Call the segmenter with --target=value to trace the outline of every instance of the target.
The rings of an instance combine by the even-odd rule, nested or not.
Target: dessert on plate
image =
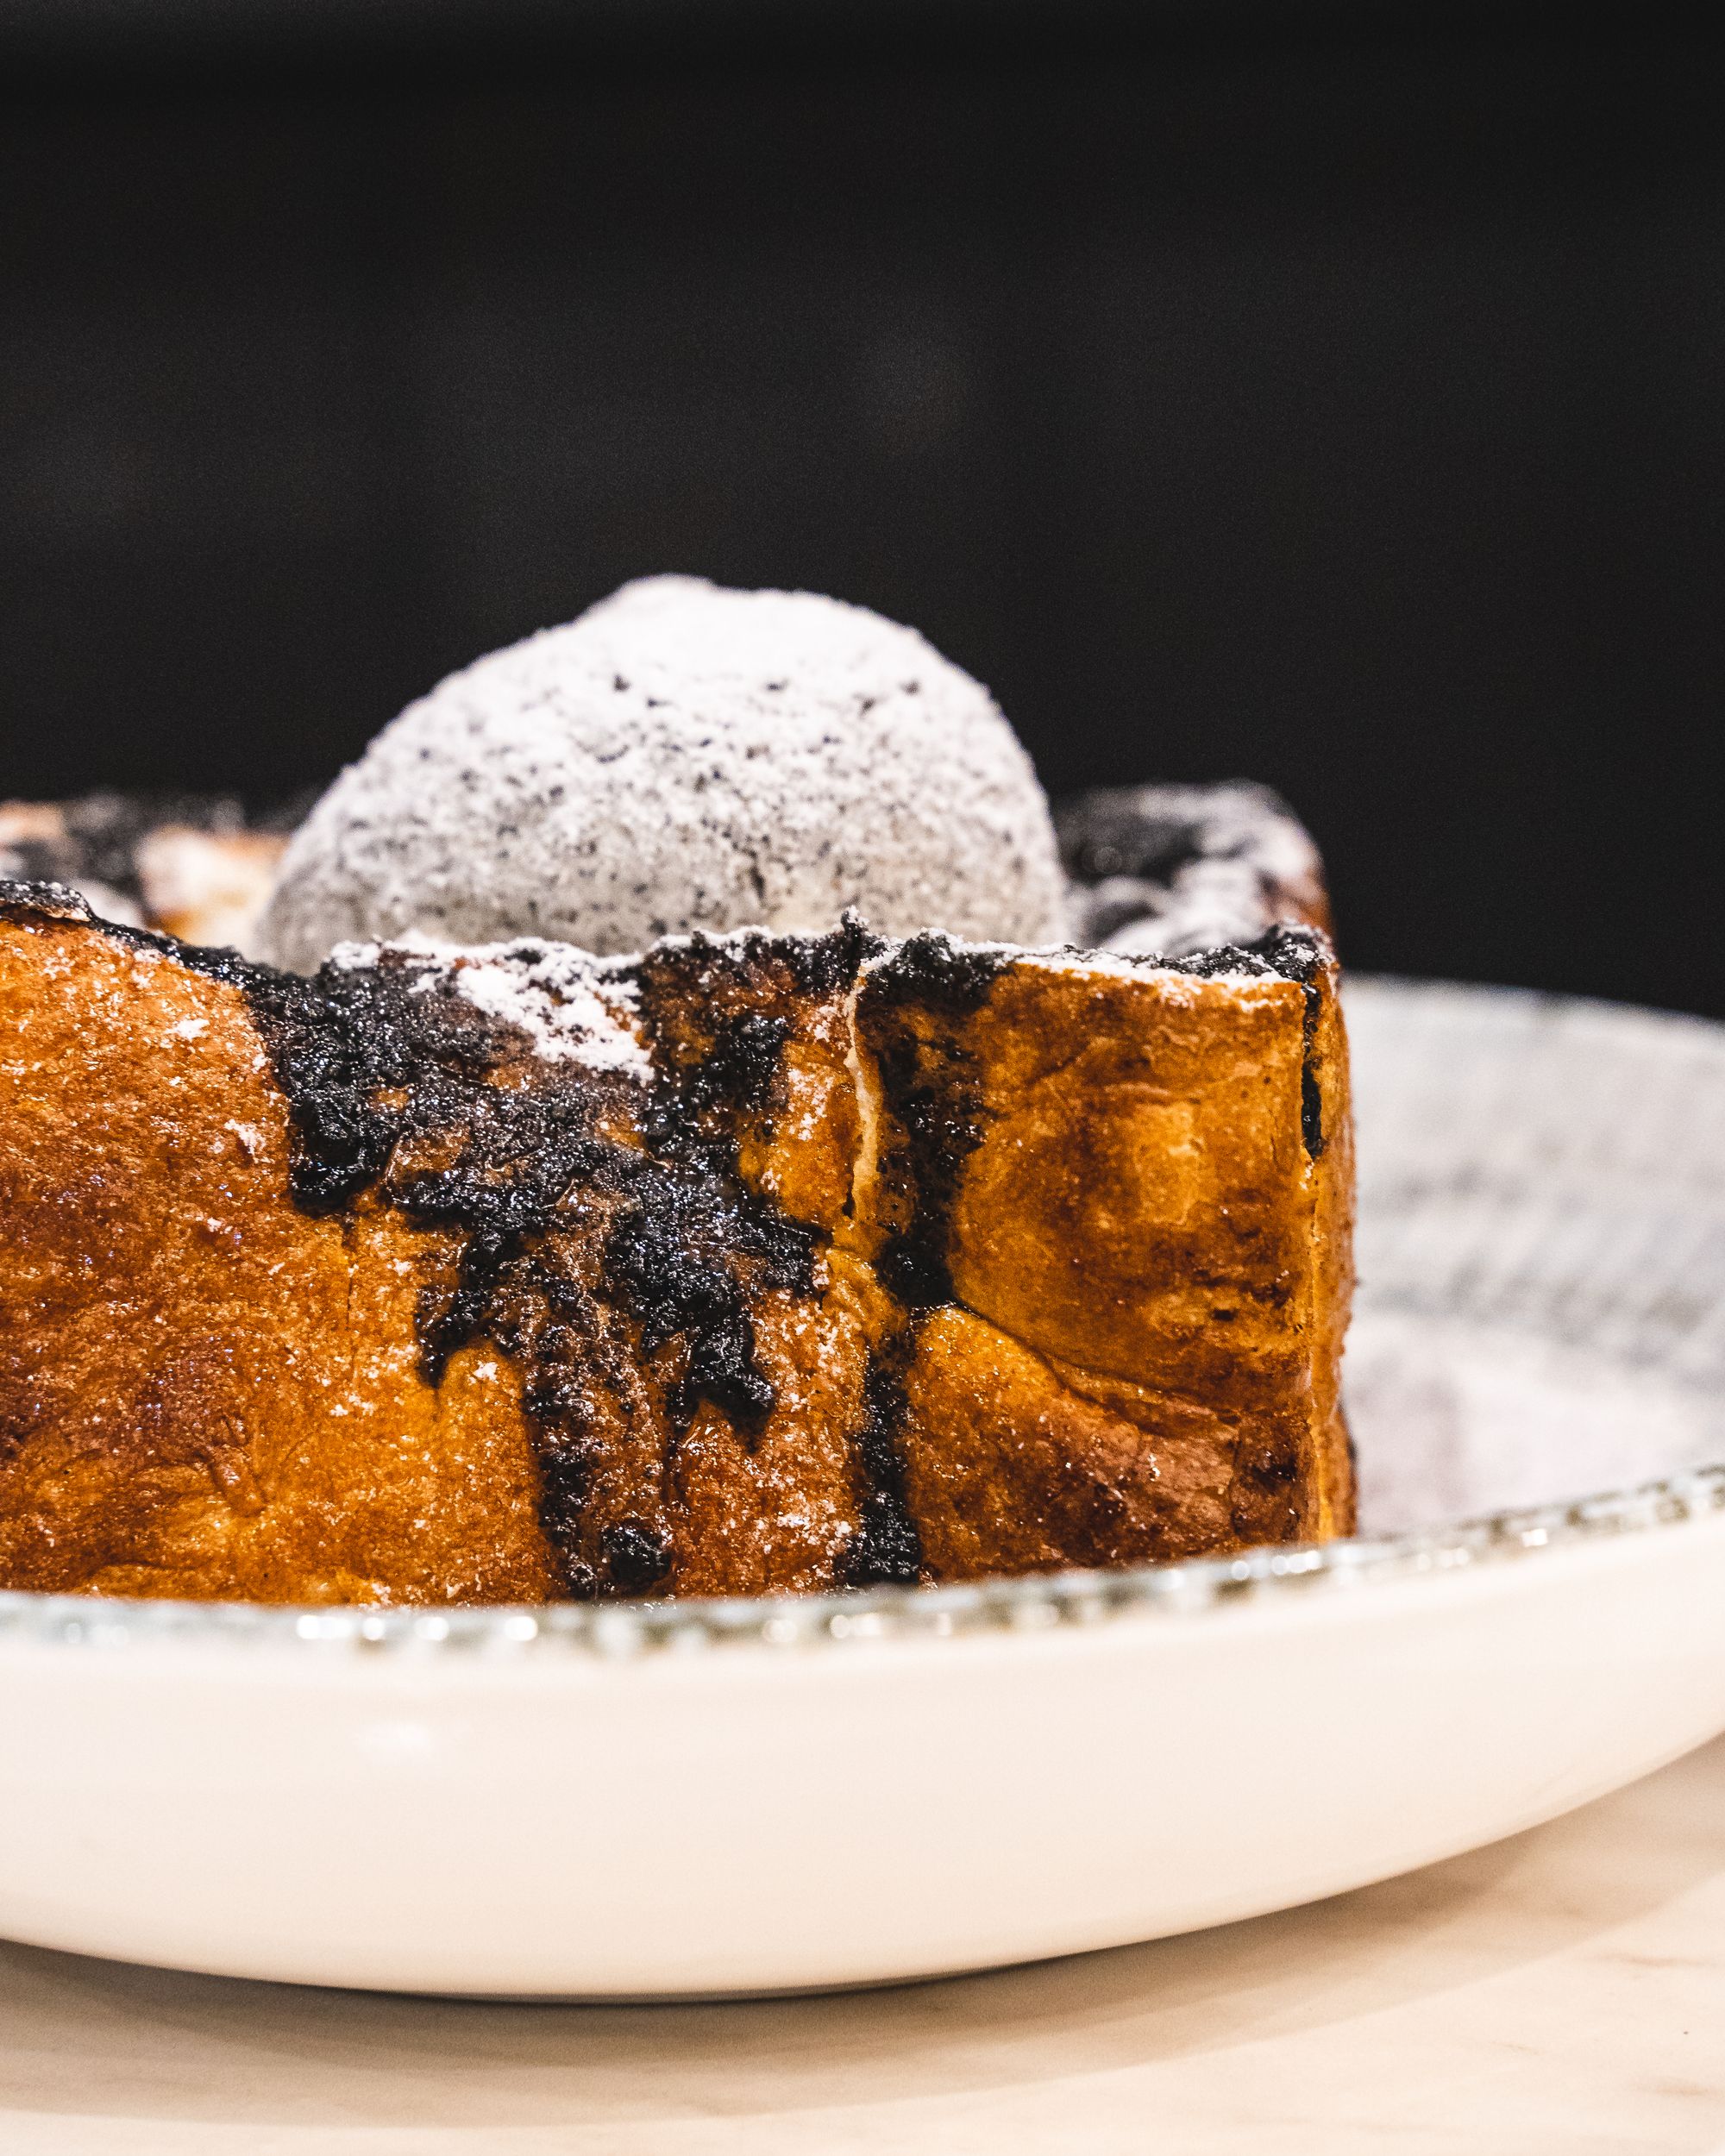
[[[1351,1150],[1346,1051],[1318,860],[1291,815],[1257,788],[1151,788],[1083,797],[1054,825],[1025,755],[986,693],[912,632],[831,601],[657,579],[451,679],[393,724],[310,812],[226,950],[104,915],[69,874],[0,886],[0,1584],[15,1588],[284,1601],[443,1601],[770,1593],[1141,1563],[1346,1532],[1353,1490],[1337,1384],[1350,1285]]]

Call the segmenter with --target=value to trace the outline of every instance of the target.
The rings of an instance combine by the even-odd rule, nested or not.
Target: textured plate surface
[[[239,1610],[0,1597],[0,1932],[51,1946],[290,1980],[480,1993],[656,1996],[879,1981],[1102,1946],[1253,1914],[1364,1883],[1513,1832],[1617,1785],[1725,1727],[1725,1031],[1681,1019],[1492,992],[1361,982],[1350,990],[1362,1131],[1361,1305],[1348,1361],[1368,1540],[1160,1570],[758,1605],[427,1614]]]

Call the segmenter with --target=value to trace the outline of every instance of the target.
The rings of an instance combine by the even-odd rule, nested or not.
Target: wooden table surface
[[[494,2006],[246,1985],[0,1946],[0,2151],[206,2156],[1038,2156],[1248,2155],[1558,2156],[1725,2151],[1725,1740],[1610,1800],[1482,1853],[1308,1908],[1184,1939],[980,1977],[840,1997],[721,2006],[646,2008]]]

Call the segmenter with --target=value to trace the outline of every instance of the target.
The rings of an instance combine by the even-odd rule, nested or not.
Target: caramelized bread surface
[[[780,1591],[1144,1561],[1333,1534],[1352,1526],[1352,1476],[1336,1384],[1350,1283],[1351,1144],[1345,1046],[1328,945],[1306,929],[1170,965],[876,940],[854,923],[825,937],[681,938],[624,962],[532,944],[485,953],[359,952],[308,982],[94,920],[71,892],[12,885],[0,897],[0,1585],[283,1601],[440,1601]]]

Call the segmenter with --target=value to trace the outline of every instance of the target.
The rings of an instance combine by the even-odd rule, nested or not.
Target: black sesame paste
[[[966,1022],[984,1006],[1014,956],[1010,950],[954,944],[944,937],[925,932],[905,942],[867,973],[856,1006],[857,1030],[876,1067],[887,1119],[880,1169],[888,1236],[875,1266],[883,1284],[912,1310],[928,1310],[954,1300],[947,1254],[951,1209],[964,1163],[981,1142],[985,1129],[979,1073],[966,1038]]]
[[[908,1501],[901,1438],[908,1411],[902,1375],[914,1335],[908,1324],[885,1349],[872,1352],[864,1379],[864,1420],[855,1441],[863,1492],[860,1525],[843,1561],[843,1585],[857,1588],[877,1583],[916,1584],[921,1575],[923,1555],[920,1535]]]

